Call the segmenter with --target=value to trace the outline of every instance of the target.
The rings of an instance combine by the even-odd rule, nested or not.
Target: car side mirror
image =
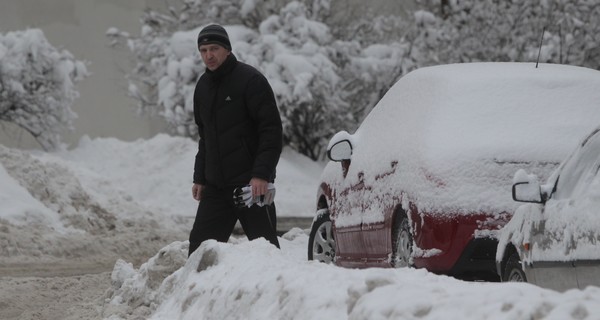
[[[543,203],[545,202],[542,195],[541,188],[539,182],[535,181],[528,182],[518,182],[512,185],[512,196],[513,200],[518,202],[537,203]]]
[[[528,174],[524,169],[519,169],[515,174],[513,178],[512,195],[513,200],[518,202],[539,203],[544,203],[546,200],[546,198],[542,192],[538,177],[534,174]]]
[[[327,155],[330,160],[338,162],[346,160],[350,160],[352,153],[352,145],[349,140],[345,139],[333,144],[328,150]]]
[[[329,142],[327,149],[327,154],[328,158],[332,161],[339,162],[347,162],[348,165],[351,158],[353,147],[353,136],[346,131],[340,131],[333,136]]]

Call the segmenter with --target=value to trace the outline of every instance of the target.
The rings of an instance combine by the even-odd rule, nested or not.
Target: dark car
[[[513,197],[515,201],[531,203],[519,207],[511,221],[502,229],[497,254],[497,268],[504,281],[528,282],[544,287],[561,291],[573,288],[583,289],[589,285],[600,286],[600,128],[597,128],[580,143],[574,151],[548,180],[546,184],[541,185],[537,176],[518,170],[513,180]]]
[[[412,266],[458,277],[497,280],[495,261],[498,230],[508,222],[517,206],[505,190],[511,187],[513,173],[519,168],[524,168],[542,177],[548,177],[580,137],[600,122],[600,72],[590,69],[561,65],[518,63],[467,63],[421,68],[406,75],[393,86],[373,109],[353,135],[342,130],[332,138],[328,147],[329,162],[323,172],[317,198],[317,212],[312,225],[308,248],[308,258],[348,267],[393,266]]]

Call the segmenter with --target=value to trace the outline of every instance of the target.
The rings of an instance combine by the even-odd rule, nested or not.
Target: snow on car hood
[[[371,189],[373,196],[380,198],[387,193],[403,191],[423,210],[434,212],[512,212],[516,207],[510,196],[511,180],[515,170],[522,168],[546,178],[584,135],[600,123],[600,72],[590,69],[563,65],[541,64],[536,69],[533,63],[470,63],[437,66],[418,69],[401,78],[379,102],[352,136],[354,146],[351,165],[346,178],[342,177],[340,164],[329,163],[321,177],[338,188],[358,183],[359,172],[363,172],[365,184],[372,185],[377,175],[390,170],[391,162],[398,161],[393,179],[386,179],[386,185]],[[373,221],[382,217],[372,217]]]

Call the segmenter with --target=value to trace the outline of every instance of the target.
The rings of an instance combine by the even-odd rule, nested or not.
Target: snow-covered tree
[[[74,85],[88,74],[84,63],[75,59],[72,54],[65,50],[56,49],[47,40],[40,29],[29,29],[27,30],[0,34],[0,121],[12,123],[29,132],[40,144],[46,151],[61,147],[61,134],[64,129],[72,129],[72,121],[76,118],[76,114],[71,110],[72,103],[79,95]]]
[[[351,21],[346,27],[346,31],[338,36],[345,41],[336,42],[336,48],[343,51],[349,51],[343,56],[349,58],[343,65],[344,90],[356,119],[360,121],[365,117],[375,104],[401,76],[418,67],[417,60],[413,52],[413,43],[408,36],[412,30],[412,20],[394,16],[372,16],[366,15],[361,18]]]
[[[329,138],[340,129],[352,129],[402,72],[402,61],[408,47],[393,41],[377,44],[377,40],[390,37],[362,37],[357,33],[356,38],[340,39],[335,37],[327,24],[329,0],[310,0],[285,3],[275,1],[262,3],[251,0],[219,0],[205,1],[183,0],[180,9],[171,7],[168,15],[149,10],[144,16],[141,36],[132,37],[114,28],[107,31],[108,36],[116,41],[126,39],[138,65],[130,74],[130,95],[138,101],[140,110],[157,114],[166,119],[175,134],[198,137],[193,119],[193,92],[196,81],[204,70],[196,45],[196,36],[203,26],[216,21],[225,26],[230,36],[234,53],[239,59],[256,67],[264,73],[270,82],[276,95],[284,127],[284,143],[314,159],[322,157]],[[377,31],[386,31],[378,26]]]
[[[600,5],[599,1],[540,0],[536,1],[520,0],[505,1],[499,0],[425,0],[420,2],[425,10],[418,13],[417,24],[419,28],[415,35],[420,40],[416,42],[422,44],[421,49],[430,53],[430,61],[424,61],[425,64],[481,61],[536,61],[541,47],[540,62],[561,63],[588,67],[596,69],[600,68],[600,18]]]

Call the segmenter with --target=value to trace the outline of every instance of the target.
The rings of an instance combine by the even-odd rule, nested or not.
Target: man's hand
[[[255,177],[250,180],[249,185],[252,189],[252,195],[255,196],[259,196],[264,195],[267,193],[268,189],[268,181],[258,178]]]
[[[233,192],[233,198],[235,206],[241,208],[245,206],[250,207],[255,204],[259,206],[270,205],[273,203],[276,191],[274,184],[266,182],[266,187],[267,191],[261,195],[257,195],[253,193],[253,187],[249,184],[244,187],[240,187],[236,188]]]
[[[198,184],[193,184],[192,191],[192,195],[195,200],[199,201],[201,200],[202,192],[203,188],[204,190],[204,185]]]

